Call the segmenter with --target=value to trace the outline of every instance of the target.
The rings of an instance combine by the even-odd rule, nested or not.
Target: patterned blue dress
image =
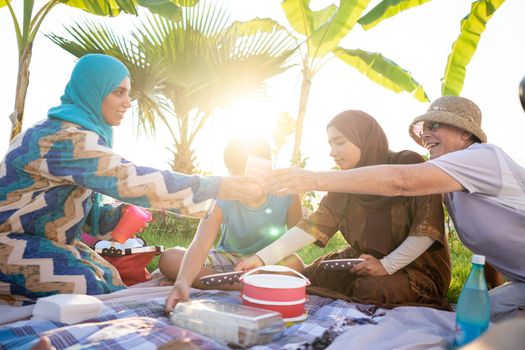
[[[34,302],[36,298],[58,293],[103,294],[125,288],[115,268],[79,240],[82,231],[90,229],[86,226],[94,191],[122,201],[144,207],[175,210],[184,213],[183,199],[189,193],[193,195],[193,203],[215,197],[220,179],[216,177],[189,176],[135,165],[114,153],[99,134],[73,123],[53,118],[49,118],[17,136],[11,144],[7,154],[0,166],[0,302],[18,305]],[[120,207],[105,206],[100,210],[99,235],[108,236],[120,217]]]

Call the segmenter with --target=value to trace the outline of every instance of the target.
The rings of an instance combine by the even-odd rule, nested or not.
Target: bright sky
[[[525,117],[518,100],[518,84],[525,75],[525,20],[525,0],[507,0],[489,23],[467,72],[467,76],[462,95],[475,101],[484,113],[483,126],[490,142],[500,146],[523,165],[525,165],[525,149],[522,142],[525,128]],[[407,129],[411,120],[425,111],[428,105],[419,102],[406,93],[395,94],[373,83],[355,70],[336,59],[332,59],[314,78],[306,119],[302,148],[309,160],[307,169],[329,169],[333,164],[328,154],[325,126],[332,117],[345,109],[362,109],[376,118],[386,131],[392,150],[412,149],[424,153],[409,137]],[[459,22],[470,10],[471,0],[435,0],[422,6],[399,15],[366,32],[357,27],[342,41],[341,46],[379,52],[411,72],[424,87],[432,100],[440,96],[441,79],[452,44],[459,34]],[[229,138],[240,133],[259,134],[269,139],[278,116],[282,111],[296,115],[301,82],[299,68],[293,68],[269,82],[268,96],[257,100],[240,102],[228,110],[218,111],[197,140],[195,147],[200,168],[204,170],[225,173],[222,161],[222,151]],[[58,5],[45,20],[34,47],[28,96],[26,102],[24,129],[45,117],[48,109],[58,104],[74,63],[74,58],[44,37],[43,32],[61,32],[62,25],[90,15],[63,5]],[[0,8],[0,46],[3,50],[0,67],[0,155],[5,155],[8,145],[10,122],[8,118],[13,109],[17,69],[16,40],[8,9]],[[115,130],[115,150],[126,158],[139,164],[167,169],[171,154],[166,148],[171,146],[169,137],[160,132],[157,137],[135,137],[133,115],[129,113],[127,120]],[[250,19],[256,17],[270,17],[287,26],[279,0],[223,0],[230,8],[233,19]],[[293,138],[282,151],[276,165],[285,165],[290,157]],[[125,26],[131,16],[121,16],[108,22]],[[321,8],[334,1],[311,0],[312,8]],[[23,1],[14,1],[15,8],[20,11]]]

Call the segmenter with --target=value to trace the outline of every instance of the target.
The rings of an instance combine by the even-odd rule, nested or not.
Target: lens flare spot
[[[269,230],[269,234],[272,236],[277,236],[279,235],[281,231],[277,228],[272,228]]]

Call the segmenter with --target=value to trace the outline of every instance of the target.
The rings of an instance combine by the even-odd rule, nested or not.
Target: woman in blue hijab
[[[0,167],[0,282],[3,286],[0,290],[0,302],[18,305],[34,302],[36,298],[58,293],[101,294],[112,292],[125,287],[116,269],[79,240],[83,230],[107,239],[119,219],[122,206],[101,205],[99,197],[103,194],[125,203],[160,209],[184,210],[182,191],[191,193],[194,203],[213,198],[240,199],[261,193],[259,185],[250,178],[214,177],[191,176],[134,165],[113,152],[113,126],[119,125],[125,113],[131,107],[129,70],[118,60],[107,55],[91,54],[82,57],[75,66],[59,106],[51,108],[46,119],[28,129],[13,140]]]

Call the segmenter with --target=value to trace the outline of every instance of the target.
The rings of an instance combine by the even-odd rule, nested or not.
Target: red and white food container
[[[306,291],[306,286],[310,285],[309,281],[305,276],[294,270],[285,266],[273,265],[268,265],[254,269],[244,274],[241,278],[243,284],[242,297],[244,305],[280,312],[285,322],[302,320],[307,317],[305,313]],[[297,276],[278,274],[280,272],[286,272],[293,273]],[[260,271],[267,271],[272,273],[254,273]]]

